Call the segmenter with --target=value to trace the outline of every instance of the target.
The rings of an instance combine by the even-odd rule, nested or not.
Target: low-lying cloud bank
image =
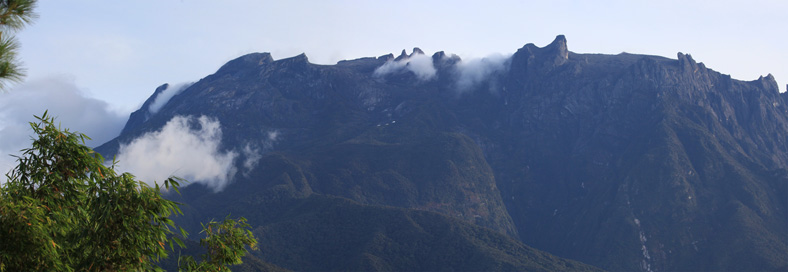
[[[413,72],[420,81],[426,81],[434,78],[437,72],[433,64],[432,58],[426,55],[414,53],[409,57],[398,60],[390,60],[375,70],[373,75],[379,77],[385,76],[385,75],[407,71]]]
[[[452,73],[455,86],[458,92],[465,92],[486,82],[494,84],[494,82],[489,82],[492,76],[496,74],[506,72],[510,65],[511,55],[493,54],[483,58],[477,58],[458,61],[452,68]],[[383,77],[392,74],[411,72],[416,76],[419,81],[427,81],[433,79],[437,73],[432,57],[419,53],[414,49],[414,53],[398,60],[390,60],[385,63],[374,71],[373,76],[378,77]],[[444,56],[444,58],[456,58],[456,56]]]
[[[32,79],[4,93],[0,91],[0,173],[0,182],[5,182],[5,174],[16,166],[16,160],[8,154],[20,155],[19,150],[31,146],[33,133],[28,123],[35,121],[34,116],[39,116],[48,110],[49,115],[56,117],[55,122],[59,123],[62,128],[83,133],[92,138],[86,144],[92,147],[99,145],[117,136],[125,123],[128,114],[114,110],[104,101],[90,97],[77,86],[73,78],[66,76],[52,76],[47,78]]]
[[[176,116],[167,123],[161,130],[145,134],[127,144],[121,146],[117,157],[119,170],[135,174],[137,178],[151,184],[155,181],[160,182],[171,176],[177,176],[196,183],[201,183],[216,191],[222,190],[229,182],[236,173],[234,162],[238,156],[238,152],[220,150],[222,135],[221,127],[218,120],[204,116],[190,117]],[[244,152],[253,152],[250,148]]]
[[[486,57],[461,61],[454,66],[456,78],[455,84],[459,92],[463,92],[467,91],[489,80],[492,75],[507,71],[510,65],[511,55],[492,54]]]

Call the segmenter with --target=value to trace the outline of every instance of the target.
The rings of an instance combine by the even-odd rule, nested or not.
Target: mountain
[[[780,93],[771,74],[754,81],[740,81],[710,69],[679,52],[677,59],[624,53],[616,55],[579,54],[569,51],[564,35],[542,48],[529,43],[507,58],[466,61],[440,51],[429,57],[416,47],[412,53],[342,61],[334,65],[312,65],[304,55],[275,61],[268,53],[249,54],[229,62],[213,74],[178,91],[161,107],[150,107],[169,87],[161,86],[130,119],[120,136],[96,149],[108,157],[121,154],[135,141],[165,130],[176,117],[191,117],[190,128],[209,126],[193,118],[207,116],[222,130],[217,149],[233,159],[227,182],[218,187],[210,177],[171,197],[186,204],[183,224],[194,230],[200,221],[230,214],[249,218],[259,238],[277,249],[254,253],[261,260],[286,269],[407,270],[461,269],[468,259],[480,260],[477,270],[594,269],[551,254],[616,271],[705,270],[788,270],[788,95]]]
[[[603,271],[578,262],[556,257],[550,254],[526,246],[517,240],[498,232],[433,212],[380,206],[362,205],[344,198],[314,195],[307,198],[290,202],[277,211],[266,210],[274,217],[254,230],[255,235],[260,238],[261,251],[255,253],[259,258],[295,270],[310,271],[520,271]]]

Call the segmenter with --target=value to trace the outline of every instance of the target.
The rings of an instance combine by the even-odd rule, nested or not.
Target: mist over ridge
[[[322,246],[318,255],[293,245],[288,256],[299,256],[299,262],[292,262],[272,249],[258,254],[285,268],[298,270],[329,266],[339,269],[427,269],[426,264],[402,256],[427,256],[422,247],[401,246],[400,254],[374,250],[386,242],[362,238],[386,236],[394,244],[412,239],[426,243],[430,234],[411,233],[394,239],[388,231],[371,228],[373,220],[428,223],[389,213],[386,218],[339,215],[364,211],[356,206],[393,208],[430,213],[460,225],[469,224],[498,233],[537,249],[612,271],[783,269],[788,263],[783,253],[788,247],[786,196],[788,187],[788,96],[780,93],[773,75],[742,82],[712,69],[681,52],[676,58],[622,53],[617,55],[580,54],[569,51],[566,37],[560,35],[547,46],[525,45],[512,54],[465,60],[440,51],[429,56],[416,47],[413,51],[337,62],[334,66],[311,64],[305,54],[276,60],[268,53],[252,53],[237,58],[174,95],[153,116],[148,107],[168,87],[160,87],[141,109],[133,113],[120,136],[96,149],[105,155],[132,154],[133,146],[154,146],[137,155],[124,155],[126,162],[173,147],[176,152],[199,158],[192,166],[180,166],[184,173],[215,169],[187,188],[179,199],[206,218],[229,212],[247,216],[253,224],[284,236],[269,242],[285,247],[288,235],[282,232],[299,225],[299,235],[312,235],[317,231],[333,232],[299,220],[304,218],[350,228],[330,218],[346,218],[356,230],[334,234],[377,246],[339,259],[353,259],[359,262],[325,263],[321,256],[337,249]],[[490,259],[491,264],[517,254],[509,252]],[[183,140],[177,143],[157,145],[170,138]],[[316,209],[319,202],[331,209]]]

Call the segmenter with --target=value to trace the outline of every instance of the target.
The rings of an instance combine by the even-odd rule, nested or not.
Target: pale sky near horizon
[[[129,113],[134,110],[162,83],[176,84],[196,81],[214,72],[228,60],[252,52],[271,52],[276,60],[305,52],[312,63],[332,64],[340,60],[388,54],[420,46],[428,55],[440,50],[466,58],[477,58],[492,54],[510,54],[529,42],[543,47],[561,33],[567,36],[569,50],[578,53],[617,54],[623,52],[663,56],[675,59],[677,52],[688,53],[708,67],[741,80],[754,80],[771,72],[784,92],[788,81],[788,22],[785,17],[788,1],[777,0],[721,1],[666,0],[650,1],[613,0],[590,1],[267,1],[141,0],[137,1],[39,0],[37,11],[40,18],[17,34],[21,46],[20,55],[28,74],[25,81],[0,96],[0,137],[7,143],[0,143],[0,152],[5,154],[18,150],[14,143],[28,139],[19,126],[47,108],[66,125],[95,137],[98,144],[117,135]]]
[[[198,80],[212,73],[226,61],[246,53],[271,52],[276,60],[305,52],[313,63],[332,64],[339,60],[381,55],[419,46],[429,54],[441,50],[465,57],[480,57],[493,53],[510,54],[527,43],[545,46],[558,34],[566,34],[571,52],[616,54],[622,52],[658,55],[675,59],[678,51],[690,54],[708,67],[742,80],[752,80],[769,73],[773,73],[782,89],[788,81],[787,21],[783,15],[788,8],[788,1],[492,1],[336,1],[225,1],[163,0],[131,1],[41,0],[37,11],[41,17],[18,35],[22,45],[21,57],[26,64],[30,80],[55,75],[72,77],[76,85],[93,97],[106,101],[119,110],[130,111],[150,95],[157,85]]]

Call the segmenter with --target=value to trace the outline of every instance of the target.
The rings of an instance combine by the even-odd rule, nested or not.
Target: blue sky
[[[660,0],[656,1],[385,1],[264,1],[142,0],[136,1],[40,0],[37,11],[40,17],[17,35],[21,45],[20,55],[29,74],[25,80],[0,96],[0,153],[12,153],[28,143],[25,123],[48,108],[65,125],[97,138],[94,145],[116,136],[129,113],[134,110],[162,83],[175,84],[196,81],[212,73],[228,60],[249,52],[271,52],[275,59],[290,57],[304,52],[313,63],[332,64],[339,60],[382,55],[420,46],[427,54],[444,51],[466,58],[483,57],[490,54],[510,54],[529,42],[543,47],[560,34],[566,35],[570,51],[578,53],[638,53],[676,58],[676,52],[688,53],[708,67],[741,80],[753,80],[772,72],[783,92],[788,79],[788,23],[785,19],[788,1],[775,0],[725,1]],[[0,171],[5,169],[0,159]]]
[[[773,72],[783,89],[788,80],[788,50],[784,50],[788,28],[784,13],[788,8],[786,1],[513,1],[344,1],[203,1],[193,0],[85,1],[40,0],[38,11],[40,19],[18,35],[22,43],[22,58],[27,65],[31,79],[57,74],[73,76],[78,86],[94,97],[107,101],[118,109],[127,111],[137,106],[160,84],[197,80],[213,72],[226,61],[245,53],[270,52],[278,59],[306,52],[312,62],[328,64],[344,59],[381,55],[418,46],[429,53],[442,50],[465,57],[482,56],[492,53],[510,53],[528,43],[546,45],[558,34],[566,34],[570,50],[581,53],[640,53],[675,57],[678,51],[692,54],[694,58],[710,67],[739,79],[752,80]]]

